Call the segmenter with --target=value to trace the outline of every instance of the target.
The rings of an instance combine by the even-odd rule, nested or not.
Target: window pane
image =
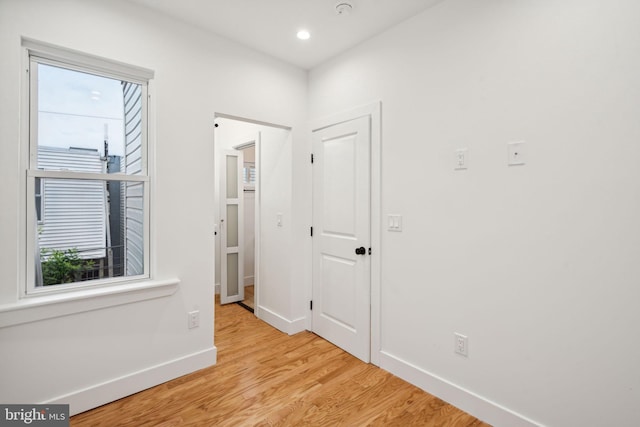
[[[144,273],[144,246],[143,183],[135,183],[118,181],[57,179],[42,178],[43,188],[41,199],[46,208],[43,212],[42,224],[36,225],[37,244],[40,258],[36,265],[37,286],[44,286],[107,278],[139,275]]]
[[[142,89],[141,85],[44,64],[38,64],[38,169],[51,170],[64,170],[103,173],[119,173],[136,174],[142,172],[141,157],[142,101],[141,97]],[[119,168],[110,167],[109,160],[112,156],[122,159]]]
[[[130,276],[144,274],[144,184],[141,182],[132,183],[128,182],[124,184],[124,207],[124,237],[126,268],[126,275]]]
[[[233,199],[238,198],[238,161],[236,156],[226,156],[226,197],[229,199]]]
[[[231,205],[227,205],[227,247],[238,247],[239,236],[238,223],[238,205],[233,205],[229,204]]]
[[[244,185],[249,186],[254,186],[255,184],[256,178],[256,174],[255,163],[246,162],[244,163],[243,172],[243,177]]]
[[[236,253],[227,254],[227,296],[233,296],[238,295],[239,285],[239,274],[238,267],[239,269],[238,254]]]

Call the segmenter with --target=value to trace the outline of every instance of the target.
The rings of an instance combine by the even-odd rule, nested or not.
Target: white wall
[[[292,270],[295,260],[291,255],[296,252],[292,243],[293,221],[294,213],[292,209],[292,165],[294,157],[292,151],[286,149],[292,142],[291,135],[287,130],[274,128],[261,131],[260,172],[260,214],[261,218],[259,275],[258,292],[259,297],[257,315],[275,327],[290,334],[305,330],[304,319],[296,316],[296,309],[301,303],[294,300],[296,288],[302,286],[292,279]],[[282,214],[282,226],[277,226],[277,216]]]
[[[20,37],[24,36],[155,70],[156,141],[155,146],[155,179],[153,183],[154,278],[179,278],[181,282],[176,293],[167,297],[8,327],[0,328],[0,376],[5,387],[0,387],[0,402],[45,402],[71,393],[72,413],[100,404],[174,376],[214,363],[213,323],[214,255],[213,147],[213,116],[219,111],[276,123],[285,123],[295,128],[293,141],[303,137],[306,117],[306,72],[123,1],[37,0],[1,0],[0,5],[0,141],[3,150],[0,159],[0,307],[17,302],[20,255],[17,250],[20,234],[21,183],[24,172],[19,165],[21,56]],[[187,331],[186,312],[200,309],[201,327]],[[291,158],[292,141],[284,148],[283,159]],[[160,372],[139,382],[137,374]],[[107,394],[98,384],[114,384]],[[292,251],[287,240],[281,242],[286,251]],[[289,295],[288,280],[283,286]],[[180,369],[174,369],[176,361],[180,362]]]
[[[434,391],[499,425],[526,425],[525,417],[548,426],[640,426],[640,343],[638,339],[640,284],[638,261],[640,242],[640,173],[636,164],[640,154],[640,3],[633,1],[567,0],[563,1],[448,0],[310,72],[310,118],[318,118],[382,99],[382,214],[402,213],[404,229],[401,233],[382,232],[381,338],[384,366],[418,384],[436,384]],[[528,157],[526,166],[507,167],[507,141],[526,140]],[[469,336],[469,358],[453,354],[453,332]],[[454,149],[469,148],[469,170],[454,171]],[[520,420],[511,422],[500,406],[521,415]],[[483,399],[496,410],[486,410]]]

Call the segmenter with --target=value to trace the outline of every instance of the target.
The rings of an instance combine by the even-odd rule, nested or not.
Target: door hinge
[[[311,153],[311,162],[313,165],[314,161],[314,155],[315,154]]]
[[[310,236],[313,237],[313,227],[310,227]]]
[[[313,310],[313,302],[311,299],[310,304],[310,310]]]

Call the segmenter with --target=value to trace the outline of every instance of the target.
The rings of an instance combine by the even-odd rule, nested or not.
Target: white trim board
[[[217,347],[213,347],[172,360],[98,384],[43,402],[43,404],[69,404],[71,416],[117,400],[122,398],[205,368],[215,365],[217,360]]]
[[[542,425],[519,414],[435,375],[384,351],[380,351],[380,367],[385,370],[468,413],[481,420],[495,426],[524,427],[540,427]]]
[[[43,55],[47,58],[52,58],[59,61],[66,62],[71,62],[92,70],[109,75],[128,78],[135,82],[145,82],[154,78],[154,71],[149,69],[114,60],[109,59],[99,56],[90,54],[26,37],[22,37],[21,44],[31,54],[37,56]]]
[[[285,125],[281,125],[263,121],[251,119],[239,116],[222,113],[214,113],[214,120],[217,118],[222,118],[234,120],[254,124],[264,126],[277,128],[287,130],[291,130],[294,129],[290,126]]]
[[[87,287],[58,293],[27,297],[13,303],[0,306],[0,328],[95,310],[173,295],[177,291],[180,281],[179,279],[167,279],[165,280],[146,280],[138,282],[128,282],[110,286],[91,288]]]
[[[289,320],[278,314],[262,306],[258,305],[256,311],[256,316],[275,328],[289,335],[293,335],[306,330],[306,318],[304,317],[293,320]]]

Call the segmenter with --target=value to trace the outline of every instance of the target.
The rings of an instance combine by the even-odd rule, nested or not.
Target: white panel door
[[[370,221],[370,144],[371,140],[370,115],[327,127],[313,132],[313,293],[312,329],[317,334],[366,362],[370,360]]]
[[[243,301],[244,297],[244,247],[243,181],[242,177],[243,167],[243,153],[238,150],[223,151],[223,158],[221,163],[220,186],[219,190],[221,205],[220,219],[221,241],[221,304]]]

